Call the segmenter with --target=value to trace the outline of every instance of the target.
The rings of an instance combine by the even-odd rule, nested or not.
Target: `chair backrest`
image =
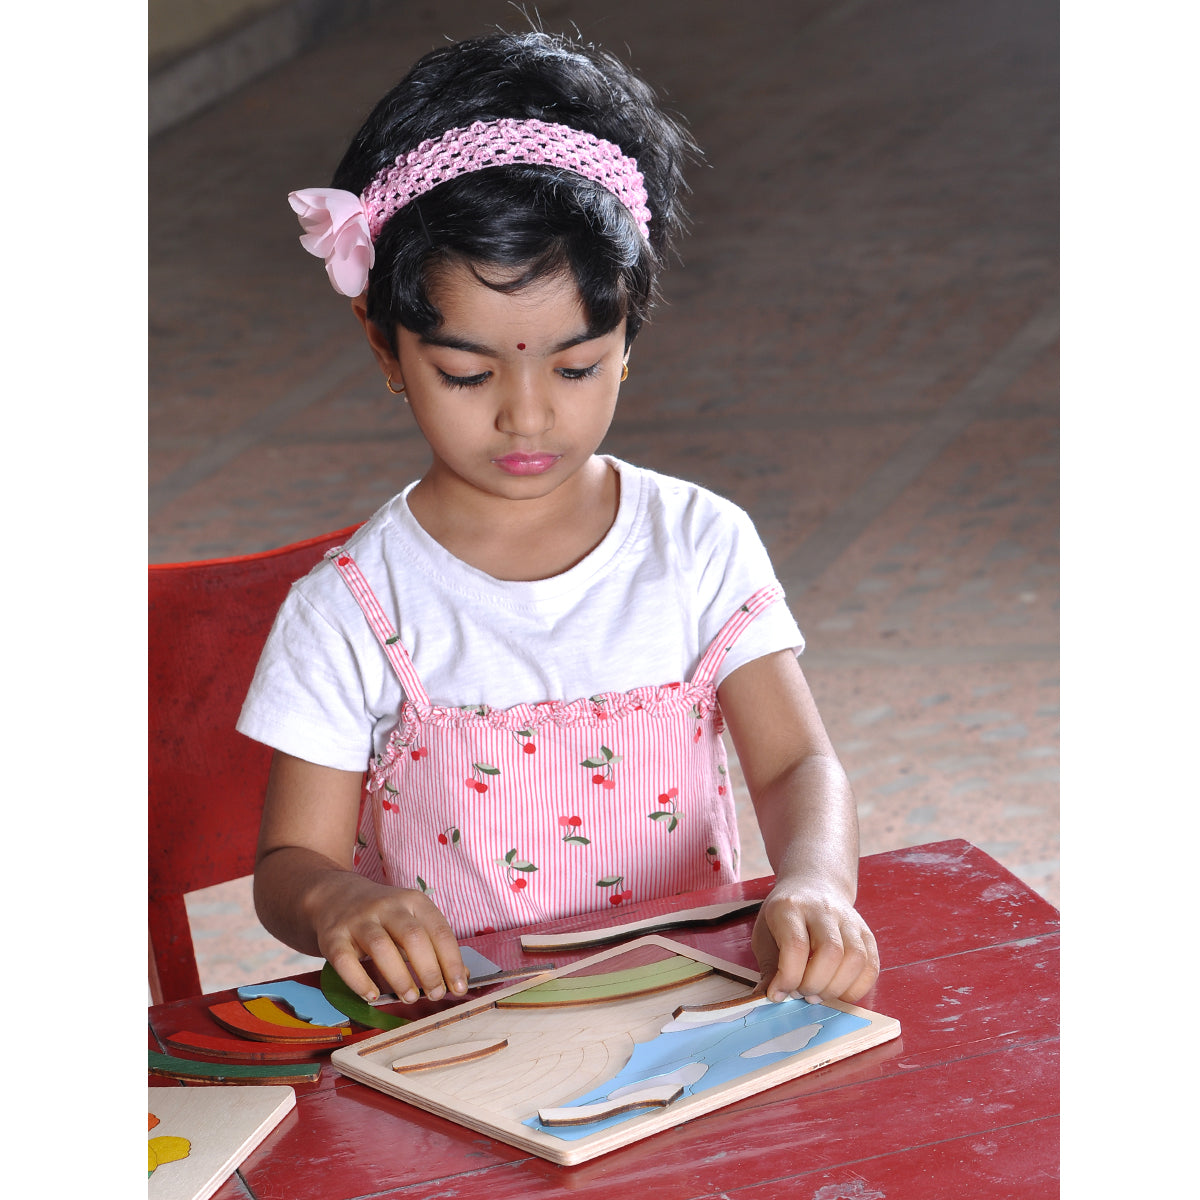
[[[292,582],[309,572],[327,549],[345,542],[356,526],[261,554],[202,562],[149,566],[149,801],[148,805],[150,977],[151,998],[156,1004],[201,993],[184,896],[193,891],[251,874],[272,751],[235,731],[236,720],[275,615]]]

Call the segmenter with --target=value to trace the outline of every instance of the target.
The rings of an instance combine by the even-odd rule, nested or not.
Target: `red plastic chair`
[[[292,582],[306,574],[328,549],[345,541],[357,526],[260,554],[200,562],[149,566],[149,905],[150,993],[154,1004],[199,995],[201,988],[184,898],[187,893],[252,874],[271,751],[237,732],[234,726],[271,624]]]

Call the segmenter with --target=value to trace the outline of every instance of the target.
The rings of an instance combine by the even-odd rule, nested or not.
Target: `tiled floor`
[[[864,853],[959,835],[975,842],[1058,903],[1057,43],[1055,7],[1031,0],[762,0],[749,23],[740,8],[712,0],[556,2],[539,6],[547,29],[571,26],[629,57],[687,117],[711,164],[693,175],[693,234],[665,283],[667,302],[638,341],[607,450],[649,466],[695,479],[734,499],[755,516],[809,642],[803,665],[858,793]],[[325,182],[358,118],[410,60],[439,41],[517,19],[500,0],[399,3],[151,142],[151,559],[174,561],[256,551],[360,520],[423,468],[422,446],[402,406],[386,393],[349,312],[299,246],[285,193]],[[254,925],[245,882],[195,894],[191,908],[206,989],[277,976],[302,964]],[[745,873],[767,871],[750,817]]]

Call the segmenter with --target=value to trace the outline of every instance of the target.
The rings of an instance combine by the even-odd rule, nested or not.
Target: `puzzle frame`
[[[581,1163],[899,1037],[900,1027],[896,1019],[836,1001],[815,1009],[798,1001],[796,1010],[755,1000],[759,974],[662,936],[648,935],[336,1051],[330,1060],[345,1075],[424,1110],[561,1165]],[[562,1110],[626,1069],[638,1047],[664,1039],[681,1011],[710,1008],[729,1011],[726,1028],[750,1009],[775,1022],[805,1019],[802,1010],[850,1015],[853,1030],[792,1052],[774,1051],[768,1064],[753,1068],[736,1061],[737,1077],[684,1094],[685,1088],[629,1111],[612,1109],[612,1119],[567,1124]],[[549,1112],[560,1122],[560,1133],[527,1123]],[[710,1029],[720,1023],[711,1015],[705,1022]]]

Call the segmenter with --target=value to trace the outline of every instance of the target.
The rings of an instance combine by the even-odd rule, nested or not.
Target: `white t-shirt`
[[[409,487],[382,507],[346,544],[395,627],[433,704],[452,706],[485,704],[496,709],[545,700],[563,700],[687,680],[721,627],[753,593],[775,580],[769,557],[748,515],[730,502],[697,486],[608,458],[621,477],[617,518],[600,545],[574,567],[553,578],[529,582],[498,580],[454,557],[421,528],[407,506]],[[365,770],[370,755],[381,752],[398,716],[403,690],[351,593],[331,563],[322,562],[292,587],[272,628],[236,728],[248,736],[305,761],[345,770]],[[803,637],[785,603],[776,603],[752,623],[723,662],[716,683],[747,662],[781,649],[802,650]]]

